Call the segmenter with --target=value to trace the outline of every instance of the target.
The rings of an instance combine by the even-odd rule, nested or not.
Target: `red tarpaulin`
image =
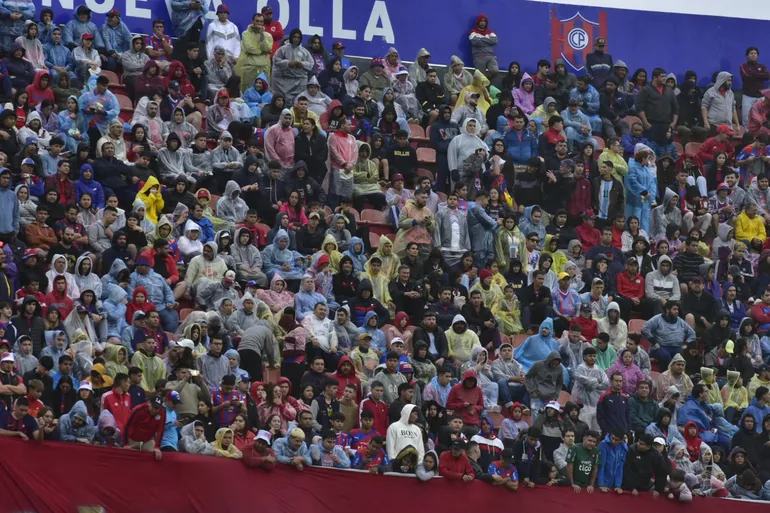
[[[38,444],[3,438],[0,443],[0,512],[22,511],[75,513],[78,506],[103,506],[106,513],[246,513],[254,511],[300,513],[379,513],[440,511],[449,513],[472,511],[507,511],[601,513],[680,513],[686,509],[700,513],[720,513],[728,509],[736,513],[768,513],[769,504],[729,501],[713,498],[696,498],[689,507],[661,497],[655,501],[649,494],[635,498],[629,495],[573,493],[571,488],[540,488],[512,493],[481,482],[464,483],[437,479],[424,483],[412,478],[310,468],[302,472],[280,465],[271,472],[247,468],[239,461],[183,454],[164,454],[162,462],[154,461],[153,454],[61,443]]]

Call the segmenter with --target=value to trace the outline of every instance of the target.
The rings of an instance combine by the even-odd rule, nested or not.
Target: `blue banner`
[[[627,63],[631,73],[636,69],[660,67],[672,72],[681,80],[686,70],[697,71],[700,84],[708,83],[714,72],[725,70],[735,74],[739,86],[738,70],[748,46],[759,46],[762,52],[763,34],[770,30],[770,4],[751,0],[702,0],[696,4],[688,0],[537,0],[302,0],[249,0],[230,3],[231,20],[244,30],[252,16],[265,5],[272,6],[275,18],[287,29],[299,27],[307,37],[318,33],[329,50],[333,41],[343,41],[350,56],[383,56],[389,47],[395,47],[403,60],[413,60],[420,48],[425,47],[432,53],[432,62],[447,65],[452,55],[459,55],[470,67],[471,63],[468,35],[479,13],[488,15],[490,28],[500,37],[496,51],[502,70],[512,61],[518,61],[524,70],[533,71],[539,58],[564,58],[575,72],[580,75],[585,57],[593,48],[593,39],[600,35],[607,38],[607,52]],[[114,8],[121,12],[125,22],[133,32],[151,32],[151,19],[167,20],[167,33],[171,33],[169,0],[33,0],[39,10],[50,6],[57,14],[56,23],[67,23],[78,5],[86,4],[93,12],[93,20],[101,26],[105,13]],[[208,0],[211,20],[222,0]]]

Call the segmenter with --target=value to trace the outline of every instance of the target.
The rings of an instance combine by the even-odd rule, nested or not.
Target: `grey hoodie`
[[[718,237],[715,238],[712,245],[712,249],[711,258],[715,260],[719,258],[719,249],[722,247],[727,247],[731,254],[735,244],[735,240],[732,233],[735,229],[726,223],[721,223],[718,227]]]
[[[652,223],[654,227],[654,232],[650,235],[654,239],[659,239],[666,236],[666,227],[670,224],[677,226],[682,226],[682,213],[678,205],[674,207],[669,207],[669,202],[674,198],[678,196],[675,191],[667,187],[664,193],[664,198],[661,204],[653,209],[652,214]]]
[[[735,98],[732,89],[727,89],[724,96],[720,89],[727,80],[732,77],[732,74],[723,71],[718,74],[714,85],[706,91],[701,102],[701,107],[708,110],[708,118],[709,124],[716,126],[725,124],[732,128],[733,113],[736,108]]]
[[[135,52],[133,48],[133,44],[136,39],[142,41],[144,40],[143,36],[137,35],[132,38],[131,43],[131,47],[127,51],[120,53],[120,62],[123,67],[125,76],[136,76],[143,73],[146,62],[150,60],[149,56],[144,51],[144,44],[141,51]]]
[[[198,421],[194,421],[184,426],[181,430],[180,448],[182,452],[186,452],[190,454],[197,454],[211,456],[213,455],[213,451],[210,445],[205,438],[201,439],[195,438],[194,433],[195,425],[198,423],[203,424]]]
[[[249,207],[241,197],[241,190],[239,184],[230,179],[226,184],[224,194],[217,203],[216,211],[216,215],[220,218],[233,223],[239,223],[244,220]]]
[[[550,366],[550,363],[555,360],[562,361],[558,351],[551,351],[544,361],[539,361],[534,364],[526,375],[525,383],[528,393],[537,393],[537,399],[545,402],[557,399],[561,390],[563,383],[563,366],[558,364],[555,368]]]
[[[769,212],[768,207],[770,204],[770,187],[762,190],[756,185],[752,185],[747,192],[747,200],[755,203],[758,207],[758,215],[763,216]]]
[[[673,271],[673,264],[671,259],[666,254],[660,257],[658,264],[658,269],[648,274],[645,278],[645,296],[648,298],[658,300],[662,298],[668,300],[680,301],[681,295],[678,278],[670,273]],[[671,266],[671,271],[667,274],[663,274],[660,267],[663,262],[668,262]]]
[[[629,79],[629,70],[627,64],[619,59],[614,62],[613,68],[613,72],[614,76],[618,79],[618,86],[617,90],[628,94],[632,92],[633,86]],[[614,71],[619,68],[625,68],[626,72],[625,79],[621,80]]]

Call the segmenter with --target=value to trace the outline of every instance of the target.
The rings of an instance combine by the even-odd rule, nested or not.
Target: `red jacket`
[[[125,427],[131,414],[131,396],[127,393],[121,394],[114,388],[102,395],[101,402],[101,409],[109,411],[113,415],[117,427],[121,432],[125,432]]]
[[[762,302],[761,302],[752,306],[749,312],[750,317],[756,322],[758,326],[764,330],[766,325],[770,325],[770,307],[768,307]]]
[[[592,193],[592,188],[591,183],[584,175],[575,181],[574,189],[570,198],[567,203],[567,211],[570,216],[578,217],[584,212],[591,209]]]
[[[591,227],[584,222],[576,227],[576,232],[583,249],[583,253],[585,254],[594,246],[599,244],[601,237],[601,232],[594,227]]]
[[[586,319],[580,315],[576,316],[572,322],[580,326],[582,330],[582,334],[586,340],[590,341],[597,337],[599,333],[598,330],[598,322],[591,318]]]
[[[66,289],[60,296],[55,289],[54,289],[44,297],[44,302],[48,308],[56,308],[61,313],[61,319],[66,319],[73,309],[73,301],[68,297]]]
[[[151,311],[155,311],[156,309],[155,305],[149,301],[149,295],[145,287],[139,286],[134,289],[132,296],[132,300],[126,304],[126,322],[131,326],[133,322],[133,316],[136,311],[141,311],[146,314]],[[143,293],[145,296],[145,303],[141,304],[136,303],[136,297],[138,293]]]
[[[455,458],[451,451],[452,450],[446,450],[440,455],[439,472],[442,477],[451,480],[461,480],[464,475],[469,475],[474,476],[474,472],[467,455],[463,452],[459,458]]]
[[[372,411],[374,415],[373,429],[379,433],[385,438],[387,436],[387,432],[389,425],[389,418],[388,405],[383,401],[375,401],[370,395],[360,403],[359,410],[359,414],[364,411]]]
[[[479,426],[479,415],[484,410],[483,395],[482,391],[478,384],[477,376],[474,370],[470,369],[463,372],[462,381],[451,388],[447,398],[447,409],[452,410],[463,418],[464,424],[475,426]],[[476,386],[470,389],[464,387],[464,383],[471,378],[476,381]],[[471,406],[471,411],[463,405],[468,402]]]
[[[336,372],[327,374],[332,378],[335,378],[339,383],[337,395],[338,400],[342,399],[345,387],[349,384],[352,384],[356,386],[356,402],[360,404],[362,393],[360,380],[355,373],[355,367],[352,360],[349,356],[346,355],[341,357],[338,363]],[[343,374],[341,368],[344,362],[350,364],[350,372],[347,374]]]
[[[178,268],[175,260],[170,253],[164,258],[165,262],[167,271],[169,275],[171,282],[170,287],[174,287],[174,285],[178,282],[180,278]],[[151,248],[143,252],[142,256],[149,258],[152,263],[154,264],[157,253],[155,249]]]
[[[272,470],[275,465],[275,461],[270,462],[266,461],[266,457],[271,456],[275,459],[275,455],[272,449],[268,447],[265,449],[264,453],[260,453],[256,445],[251,445],[249,449],[243,451],[243,461],[246,466],[250,468],[262,468],[266,470]]]
[[[618,273],[616,281],[617,291],[621,296],[629,298],[643,298],[645,294],[645,278],[637,273],[633,281],[629,277],[627,272]]]
[[[616,228],[613,222],[612,231],[612,239],[611,246],[618,249],[622,249],[622,237],[623,231]]]
[[[142,403],[135,407],[131,412],[124,431],[124,445],[128,445],[129,441],[144,442],[155,440],[155,447],[160,448],[163,432],[165,427],[166,413],[165,408],[161,407],[153,416],[150,411],[149,403]]]
[[[715,137],[711,137],[705,140],[699,149],[697,155],[704,164],[713,160],[717,152],[722,151],[727,153],[729,159],[734,159],[735,155],[734,149],[729,140],[721,144]]]

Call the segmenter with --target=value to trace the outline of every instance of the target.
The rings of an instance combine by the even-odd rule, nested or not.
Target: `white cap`
[[[265,430],[259,430],[259,431],[256,437],[257,440],[261,440],[265,441],[269,446],[272,436],[270,432]]]
[[[93,387],[91,382],[81,381],[78,390],[86,390],[93,391]]]
[[[666,445],[666,441],[664,438],[660,437],[655,437],[653,443],[654,444],[662,445]]]
[[[0,359],[0,363],[6,362],[10,362],[15,363],[15,357],[13,353],[7,352],[2,354],[2,358]]]
[[[392,339],[390,343],[392,345],[396,343],[398,343],[402,345],[406,345],[405,344],[402,338],[398,337],[396,337]]]
[[[545,408],[551,408],[557,410],[561,410],[561,406],[559,402],[557,401],[550,401],[546,404]]]
[[[176,342],[179,347],[186,348],[188,348],[192,350],[194,349],[194,344],[192,340],[184,338]]]

